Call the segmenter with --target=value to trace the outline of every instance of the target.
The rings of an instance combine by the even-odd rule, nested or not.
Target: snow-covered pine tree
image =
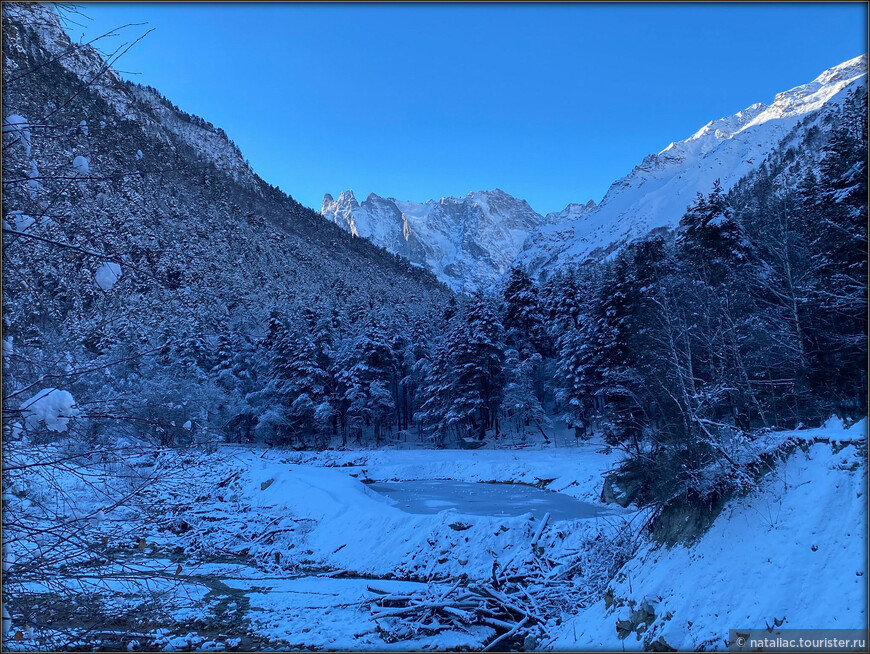
[[[504,368],[505,348],[503,327],[491,300],[479,293],[465,302],[451,321],[451,328],[447,335],[447,345],[453,377],[451,383],[454,387],[454,399],[448,411],[449,420],[460,424],[464,427],[465,435],[483,439],[487,429],[495,427],[498,432],[497,420],[505,382]]]
[[[537,287],[524,269],[518,265],[510,269],[503,295],[504,304],[502,321],[505,331],[505,339],[507,344],[514,347],[532,347],[541,354],[549,354],[545,341],[546,336],[543,313]]]

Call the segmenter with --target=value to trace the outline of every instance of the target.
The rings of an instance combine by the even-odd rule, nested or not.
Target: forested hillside
[[[168,444],[196,433],[233,440],[324,447],[334,442],[417,438],[438,444],[517,429],[538,431],[554,415],[566,414],[580,437],[595,430],[639,453],[649,447],[673,464],[670,448],[685,449],[694,467],[725,452],[727,441],[757,429],[819,421],[836,411],[857,416],[866,409],[866,203],[866,86],[861,86],[808,131],[795,127],[775,155],[731,191],[698,198],[675,231],[636,241],[605,262],[564,269],[540,286],[518,267],[495,292],[454,297],[429,274],[337,227],[256,177],[221,130],[182,112],[153,90],[122,81],[91,48],[71,45],[52,10],[39,5],[10,5],[7,14],[4,155],[6,400],[21,402],[40,389],[37,380],[70,376],[68,389],[92,417],[93,435],[104,428],[99,416],[136,416]]]
[[[736,485],[740,447],[750,435],[764,430],[818,424],[831,414],[861,418],[867,412],[867,161],[866,87],[860,88],[796,144],[787,139],[777,154],[725,195],[717,185],[709,196],[698,196],[675,231],[634,242],[606,263],[569,270],[552,278],[543,289],[553,321],[564,326],[555,332],[558,390],[572,421],[583,429],[592,423],[611,443],[625,447],[630,457],[623,468],[643,480],[636,499],[644,502],[663,501],[686,490],[703,496],[724,491],[717,484]],[[710,466],[726,471],[714,484],[703,471]]]
[[[342,336],[346,360],[357,364],[376,325],[391,325],[392,333],[423,330],[450,293],[429,274],[366,241],[352,237],[254,175],[222,130],[178,110],[153,90],[122,81],[91,47],[71,45],[51,7],[22,3],[4,8],[4,335],[7,346],[5,387],[10,410],[40,390],[37,380],[69,377],[69,389],[98,431],[108,428],[99,416],[135,416],[170,442],[190,434],[171,427],[192,419],[200,432],[233,433],[227,422],[254,409],[244,399],[249,392],[261,390],[272,378],[273,346],[320,321]]]

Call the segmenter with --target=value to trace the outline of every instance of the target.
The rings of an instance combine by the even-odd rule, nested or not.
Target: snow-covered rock
[[[89,164],[88,160],[83,156],[79,155],[74,158],[72,163],[74,171],[78,174],[84,176],[89,175]]]
[[[531,235],[517,260],[537,271],[552,270],[568,262],[601,258],[629,241],[640,238],[657,229],[675,227],[698,192],[708,193],[717,178],[726,192],[743,177],[758,168],[769,154],[781,146],[783,140],[806,118],[811,120],[799,128],[800,133],[817,123],[815,119],[827,105],[841,101],[849,91],[866,82],[867,56],[863,55],[825,71],[811,82],[776,95],[772,105],[757,103],[733,115],[709,123],[685,140],[673,143],[657,154],[650,154],[626,176],[613,183],[599,205],[582,211],[571,208],[583,205],[571,205],[559,215],[563,220],[550,220]]]
[[[371,194],[360,204],[351,191],[342,192],[337,200],[327,193],[324,198],[320,214],[357,236],[365,238],[430,270],[443,282],[457,291],[472,291],[489,286],[507,271],[530,231],[544,224],[547,220],[531,208],[526,201],[515,198],[501,190],[473,192],[462,198],[449,197],[423,203],[403,201]]]
[[[557,224],[581,219],[593,211],[597,206],[593,200],[589,200],[586,204],[570,203],[561,211],[548,213],[545,217],[545,224]]]

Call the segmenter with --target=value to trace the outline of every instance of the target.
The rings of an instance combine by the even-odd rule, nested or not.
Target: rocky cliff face
[[[354,235],[367,239],[432,271],[439,279],[458,291],[472,291],[487,287],[500,278],[512,263],[529,233],[544,224],[555,215],[543,217],[522,201],[500,190],[472,192],[462,198],[444,198],[423,203],[402,201],[371,194],[360,204],[351,190],[341,193],[336,201],[329,193],[324,198],[320,214]]]

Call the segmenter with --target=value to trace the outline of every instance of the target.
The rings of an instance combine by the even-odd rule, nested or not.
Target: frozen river
[[[396,482],[379,482],[368,484],[368,488],[393,500],[398,508],[413,514],[433,514],[452,509],[465,514],[492,516],[518,516],[528,513],[540,517],[549,512],[553,520],[587,519],[617,514],[612,508],[581,501],[564,494],[547,491],[524,484],[489,483],[474,483],[450,480],[415,480]]]

